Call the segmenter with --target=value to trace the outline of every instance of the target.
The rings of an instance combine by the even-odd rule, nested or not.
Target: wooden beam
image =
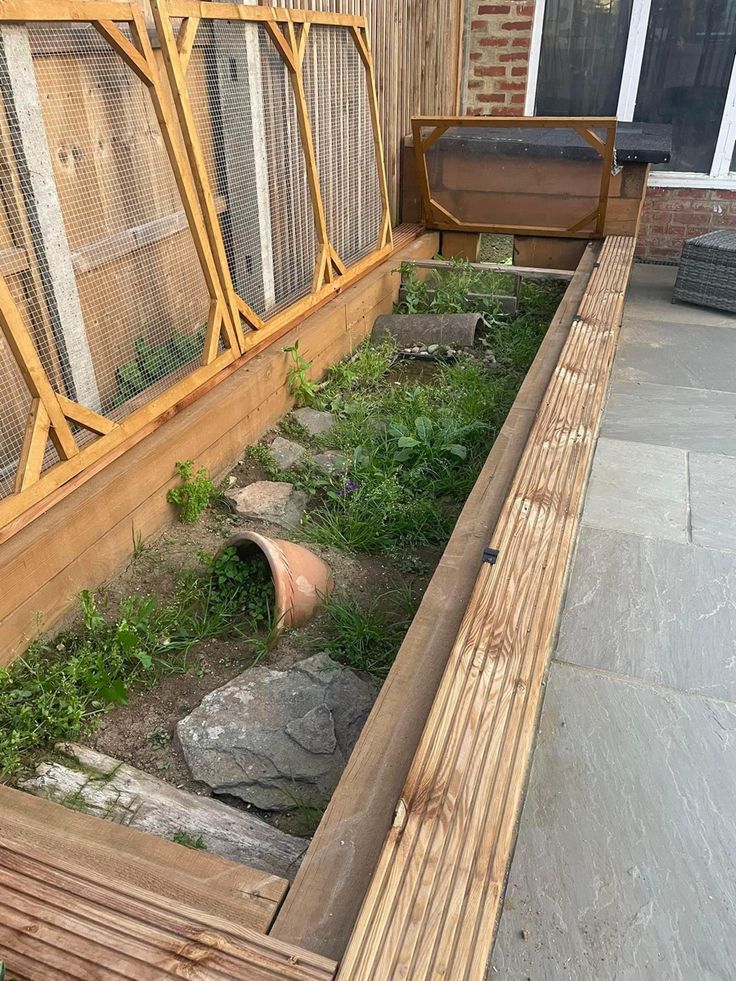
[[[39,397],[32,400],[15,479],[15,491],[20,492],[39,479],[49,436],[49,417]]]
[[[152,0],[151,4],[179,124],[189,165],[179,158],[179,141],[171,136],[174,130],[166,104],[160,99],[156,99],[157,110],[170,150],[177,162],[176,171],[186,194],[185,201],[190,221],[198,229],[195,238],[203,252],[212,279],[210,296],[217,299],[221,293],[227,304],[226,327],[229,336],[234,332],[236,350],[242,352],[244,339],[240,318],[242,304],[238,304],[229,269],[215,204],[214,194],[211,187],[184,74],[172,28],[170,10],[166,0]],[[261,326],[261,317],[249,308],[249,323],[253,326]],[[198,9],[194,16],[206,16],[206,12]],[[137,29],[145,32],[145,25],[141,22]],[[146,44],[150,50],[150,43],[146,32]]]
[[[78,455],[79,449],[60,406],[57,396],[50,383],[41,363],[36,350],[19,313],[5,280],[0,277],[0,326],[20,372],[32,398],[40,400],[49,418],[52,438],[62,460],[68,460]]]
[[[454,976],[473,981],[484,979],[513,845],[548,663],[554,642],[568,565],[620,327],[625,292],[634,253],[634,238],[607,238],[532,430],[490,544],[496,562],[483,561],[472,594],[360,914],[337,977],[345,981],[372,981],[376,978],[402,977],[408,981]]]
[[[570,280],[575,275],[573,271],[565,269],[551,269],[522,266],[500,263],[469,263],[469,269],[478,272],[488,272],[522,277],[535,280],[554,279]],[[414,268],[447,270],[451,271],[454,267],[452,263],[441,260],[411,260],[406,263]]]
[[[107,435],[117,428],[117,423],[59,394],[58,400],[66,418],[90,432],[99,435]]]
[[[185,17],[181,22],[176,38],[176,45],[182,68],[182,72],[185,76],[187,71],[192,51],[200,22],[200,18],[196,17]]]
[[[92,25],[116,52],[146,86],[151,87],[154,82],[151,67],[140,52],[112,21],[93,21]]]
[[[216,359],[223,321],[222,307],[216,299],[211,300],[205,339],[202,363],[206,365],[211,363]]]

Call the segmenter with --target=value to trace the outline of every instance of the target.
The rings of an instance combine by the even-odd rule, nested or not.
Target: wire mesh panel
[[[235,290],[257,314],[269,316],[310,291],[316,256],[316,242],[304,156],[301,147],[295,103],[288,69],[262,24],[239,21],[202,19],[197,30],[187,72],[187,87],[215,201],[229,269]]]
[[[318,172],[324,205],[328,239],[345,265],[354,263],[375,249],[379,238],[383,214],[380,182],[371,119],[367,76],[355,43],[349,32],[337,26],[312,24],[308,38],[303,67],[305,93],[313,132]]]
[[[3,207],[13,243],[25,250],[29,267],[26,285],[28,300],[19,307],[54,390],[88,408],[118,418],[147,401],[201,361],[210,300],[182,202],[147,88],[96,30],[88,24],[40,24],[0,26],[0,88],[3,122],[3,151],[11,181],[2,184]]]

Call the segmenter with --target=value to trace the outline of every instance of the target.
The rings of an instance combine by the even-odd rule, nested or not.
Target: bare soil
[[[254,652],[244,639],[211,639],[192,647],[185,672],[165,676],[153,687],[132,692],[127,705],[114,707],[84,742],[100,751],[192,792],[209,796],[209,788],[192,779],[176,738],[176,724],[199,704],[204,696],[234,678],[254,663]],[[181,571],[198,566],[198,552],[215,553],[232,534],[249,529],[280,538],[298,537],[279,527],[260,522],[250,522],[217,510],[209,510],[197,525],[176,525],[140,546],[128,566],[103,588],[111,610],[115,609],[121,599],[134,593],[149,594],[163,599],[171,595]],[[409,578],[418,601],[440,556],[435,550],[424,550],[413,558],[412,567],[417,570],[408,578],[405,562],[399,567],[384,556],[348,556],[335,550],[309,545],[332,569],[338,591],[349,590],[368,601],[406,585]],[[258,662],[282,670],[319,650],[319,639],[324,633],[324,618],[318,615],[308,626],[284,633],[275,649]],[[265,476],[246,455],[234,467],[225,485],[241,486]]]

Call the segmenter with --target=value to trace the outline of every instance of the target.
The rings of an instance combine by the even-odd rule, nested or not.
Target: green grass
[[[268,637],[275,603],[273,584],[264,562],[238,563],[232,550],[226,550],[216,559],[203,553],[201,568],[183,573],[170,599],[162,603],[152,596],[136,595],[122,599],[116,617],[108,616],[102,601],[85,591],[81,597],[82,618],[80,627],[57,638],[53,643],[38,641],[8,669],[0,669],[0,779],[7,778],[30,765],[38,753],[59,741],[70,740],[91,729],[102,714],[113,705],[126,703],[132,689],[154,685],[164,675],[187,670],[189,653],[194,644],[213,637],[234,637],[247,642],[265,630]]]
[[[331,597],[325,603],[325,633],[315,641],[315,647],[327,653],[335,660],[352,668],[365,671],[379,679],[386,677],[415,611],[414,599],[409,590],[391,592],[362,601],[353,592]]]

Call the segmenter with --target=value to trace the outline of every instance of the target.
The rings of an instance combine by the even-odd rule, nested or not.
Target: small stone
[[[305,491],[296,490],[292,484],[285,482],[258,481],[236,490],[228,492],[226,496],[234,502],[237,511],[242,517],[267,521],[289,528],[294,528],[299,525],[308,501],[308,495]]]
[[[270,450],[279,469],[288,469],[292,467],[304,457],[307,451],[302,445],[293,441],[277,436],[270,445]]]
[[[335,451],[327,451],[314,455],[313,462],[330,473],[342,473],[346,472],[348,465],[348,460],[342,453]]]
[[[431,344],[426,349],[429,354],[433,354],[437,352],[439,348],[439,344]]]
[[[324,435],[330,431],[334,425],[335,419],[333,414],[329,412],[316,410],[311,408],[306,407],[295,410],[293,414],[299,423],[308,431],[311,436],[317,436]]]

